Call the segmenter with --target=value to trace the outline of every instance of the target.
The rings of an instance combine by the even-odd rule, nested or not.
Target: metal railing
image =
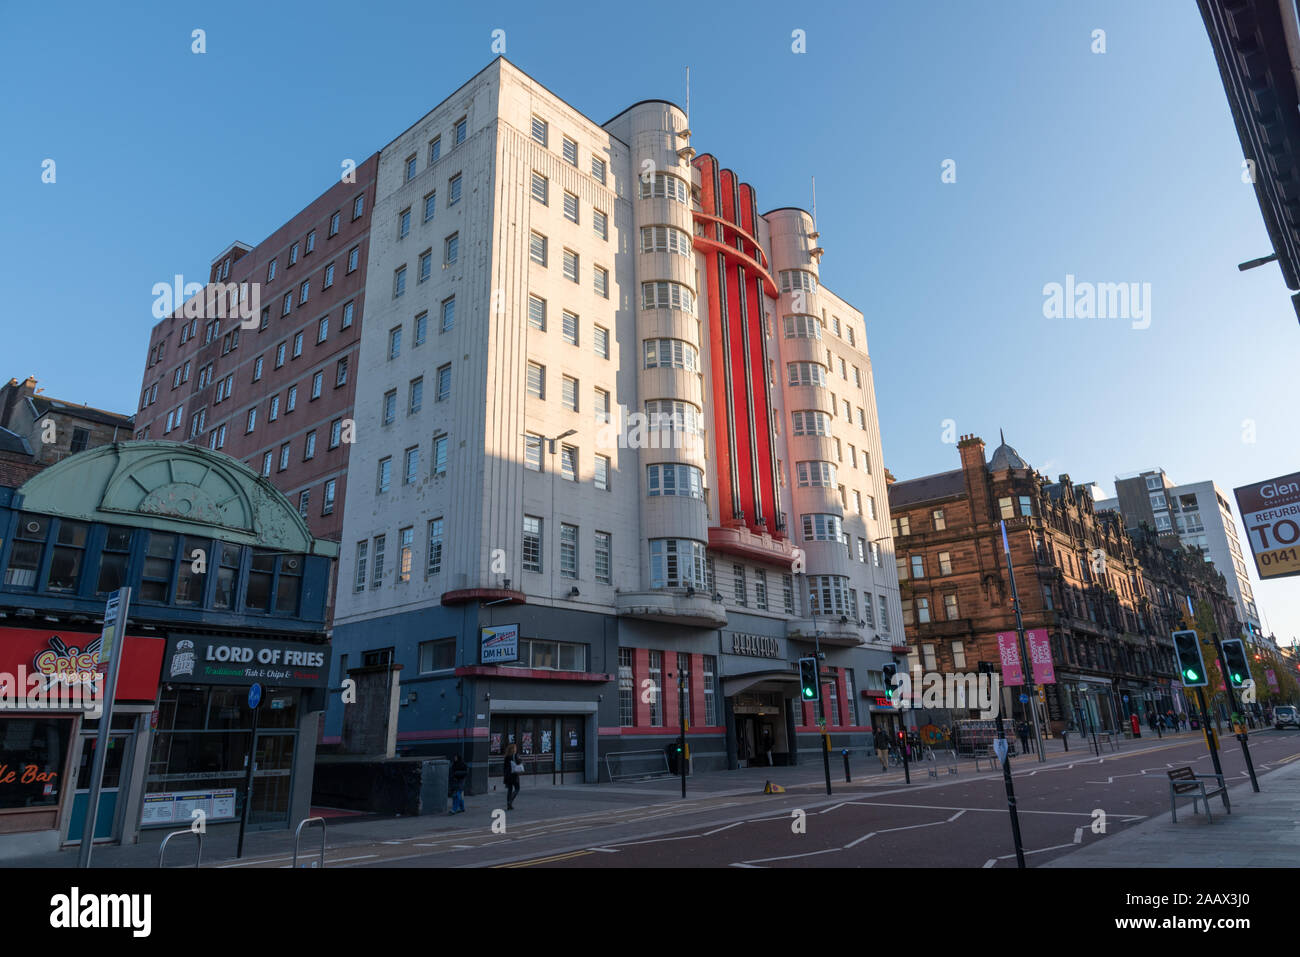
[[[168,842],[174,837],[184,834],[194,834],[197,838],[197,849],[195,867],[198,868],[201,866],[201,860],[203,837],[202,832],[194,831],[190,828],[174,831],[166,835],[160,847],[158,868],[163,868],[165,853]]]
[[[292,867],[296,870],[299,851],[300,838],[304,827],[310,824],[319,823],[321,827],[321,843],[319,855],[319,861],[315,866],[323,868],[325,864],[326,834],[326,820],[321,817],[310,817],[302,820],[296,828]]]

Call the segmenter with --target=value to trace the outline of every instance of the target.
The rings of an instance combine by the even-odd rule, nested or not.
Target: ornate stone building
[[[1070,727],[1108,729],[1126,725],[1129,713],[1145,714],[1144,709],[1175,676],[1168,640],[1144,611],[1148,587],[1132,543],[1115,513],[1096,513],[1088,490],[1062,474],[1055,483],[1038,473],[1004,440],[986,463],[983,439],[970,434],[959,441],[960,469],[891,484],[890,506],[910,666],[938,672],[974,672],[979,661],[999,662],[997,634],[1016,631],[1016,623],[1001,527],[1004,520],[1025,629],[1048,632],[1057,682],[1047,685],[1038,712],[1052,735]],[[1003,713],[1019,718],[1028,714],[1015,691],[1003,688]],[[919,716],[917,723],[967,717],[965,712]]]

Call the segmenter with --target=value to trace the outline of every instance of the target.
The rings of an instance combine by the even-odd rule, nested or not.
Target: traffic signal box
[[[799,661],[801,692],[803,701],[814,701],[819,698],[820,692],[818,677],[818,662],[816,658],[801,658]]]
[[[1172,635],[1182,683],[1185,687],[1207,686],[1208,681],[1197,633],[1193,630],[1175,631]]]

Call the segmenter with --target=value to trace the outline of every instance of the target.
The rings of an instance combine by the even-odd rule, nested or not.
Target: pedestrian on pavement
[[[507,810],[513,810],[513,801],[519,793],[523,766],[516,760],[516,745],[512,743],[506,749],[503,765],[503,779],[507,789]]]
[[[455,754],[450,770],[450,778],[453,795],[451,814],[461,813],[465,811],[464,800],[464,790],[469,771],[468,767],[463,760],[461,754]]]
[[[747,740],[743,731],[738,734],[738,762],[740,767],[744,768],[748,767],[749,752]]]
[[[1029,737],[1030,729],[1028,723],[1022,720],[1017,727],[1017,733],[1020,738],[1022,753],[1027,755],[1029,751]]]
[[[889,770],[887,764],[889,745],[889,738],[882,727],[875,728],[873,736],[876,755],[881,765],[882,772]]]

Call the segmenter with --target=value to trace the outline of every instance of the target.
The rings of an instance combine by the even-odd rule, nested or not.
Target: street
[[[901,772],[858,769],[851,785],[835,779],[833,796],[827,797],[821,780],[805,781],[780,794],[726,792],[653,803],[515,824],[507,814],[504,834],[487,826],[429,833],[427,821],[409,819],[409,834],[378,841],[332,843],[326,855],[327,867],[685,867],[1016,867],[1002,774],[962,762],[959,776],[929,779],[923,767],[914,767],[912,785],[904,784]],[[1031,756],[1013,759],[1013,777],[1027,866],[1035,866],[1116,836],[1130,826],[1169,809],[1167,769],[1189,765],[1199,774],[1213,771],[1202,736],[1126,741],[1119,751],[1096,757],[1085,749],[1053,754],[1045,766]],[[1259,775],[1300,758],[1300,732],[1266,730],[1251,735],[1252,758]],[[1223,770],[1230,783],[1246,780],[1245,764],[1237,740],[1220,738]],[[271,855],[218,865],[223,867],[290,866],[287,855]],[[766,775],[777,784],[789,769],[772,768]],[[1191,816],[1189,800],[1179,800],[1180,820]],[[1212,806],[1217,820],[1222,802],[1216,797]]]

